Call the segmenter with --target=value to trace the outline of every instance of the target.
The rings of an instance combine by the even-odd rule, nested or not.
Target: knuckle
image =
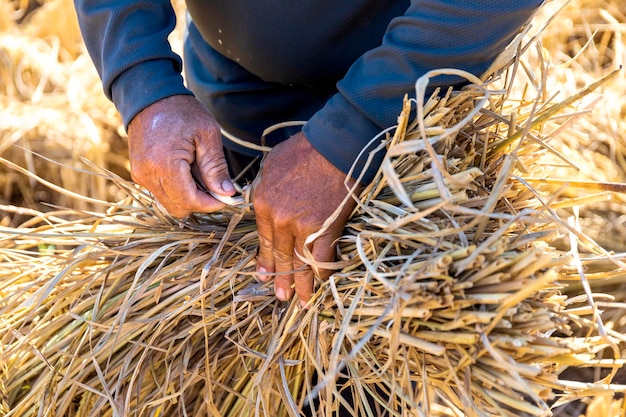
[[[297,219],[293,219],[287,216],[282,215],[275,213],[272,218],[274,227],[282,235],[291,236],[300,235],[297,233],[298,229]]]
[[[256,213],[267,213],[271,212],[272,207],[265,195],[262,188],[256,187],[252,195],[252,200],[254,207]]]
[[[271,249],[273,245],[273,243],[271,239],[263,235],[259,234],[259,246],[261,250]]]
[[[293,261],[293,257],[292,253],[290,253],[280,250],[276,248],[273,248],[272,254],[276,262],[282,264],[291,264]]]
[[[200,163],[199,168],[202,172],[206,172],[209,177],[217,176],[229,171],[228,170],[228,167],[224,157],[220,153],[210,155]]]

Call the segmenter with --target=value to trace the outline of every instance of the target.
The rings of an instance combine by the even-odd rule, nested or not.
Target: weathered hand
[[[260,243],[257,265],[260,280],[269,279],[273,274],[276,297],[281,300],[289,300],[293,295],[294,287],[302,306],[310,299],[314,286],[313,270],[296,255],[296,251],[302,256],[306,237],[320,229],[324,222],[339,206],[348,192],[344,183],[346,176],[313,148],[302,132],[276,146],[269,152],[263,166],[260,179],[254,190],[253,197]],[[350,214],[356,203],[350,198],[337,220],[309,247],[315,261],[330,262],[335,259],[335,242],[341,235]],[[327,279],[333,271],[320,269],[320,278]]]
[[[219,125],[193,96],[180,95],[163,99],[142,110],[130,123],[128,128],[131,175],[134,181],[147,188],[168,212],[174,217],[184,217],[193,212],[211,212],[224,208],[223,204],[198,188],[191,174],[191,164],[195,162],[200,172],[201,178],[208,189],[223,196],[232,196],[235,190],[229,176],[223,152]]]

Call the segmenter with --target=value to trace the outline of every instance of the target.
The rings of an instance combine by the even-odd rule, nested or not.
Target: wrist
[[[384,150],[374,153],[371,163],[367,162],[371,152],[380,144],[381,140],[371,141],[378,135],[382,129],[372,122],[353,106],[341,95],[341,94],[337,94],[329,100],[325,106],[312,117],[304,127],[303,131],[313,147],[331,163],[347,176],[349,172],[352,178],[359,179],[363,183],[369,183],[376,173],[384,155]]]
[[[158,101],[168,97],[179,95],[193,95],[190,91],[184,87],[182,75],[174,71],[172,63],[169,59],[159,59],[140,63],[125,71],[119,75],[111,87],[110,95],[123,119],[124,126],[128,128],[131,121],[140,112]]]

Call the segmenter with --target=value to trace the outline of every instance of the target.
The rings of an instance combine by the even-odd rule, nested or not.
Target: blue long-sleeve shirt
[[[257,144],[263,130],[276,123],[291,120],[309,120],[303,129],[309,141],[327,159],[344,172],[348,172],[358,154],[375,135],[396,123],[404,95],[413,91],[415,81],[429,70],[445,67],[460,68],[477,75],[482,74],[530,18],[543,0],[479,0],[463,1],[441,0],[345,0],[341,1],[315,0],[308,1],[266,0],[251,2],[243,0],[187,0],[190,19],[184,47],[184,57],[187,87],[183,83],[181,58],[173,53],[167,39],[175,24],[175,14],[168,0],[74,0],[84,40],[102,80],[105,93],[115,104],[127,125],[138,112],[160,99],[177,94],[196,94],[224,129],[243,139]],[[432,86],[456,84],[458,79],[441,75]],[[363,179],[368,182],[377,167],[375,162]],[[226,141],[225,146],[238,147]]]

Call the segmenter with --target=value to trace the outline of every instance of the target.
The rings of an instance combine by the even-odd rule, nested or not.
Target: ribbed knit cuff
[[[302,129],[312,146],[330,162],[339,169],[347,174],[353,166],[352,177],[357,180],[364,168],[365,173],[360,182],[366,184],[372,181],[382,161],[384,154],[384,150],[375,153],[369,165],[366,167],[367,160],[373,150],[380,145],[382,139],[371,140],[380,133],[382,129],[373,123],[353,106],[340,94],[335,94],[326,104],[323,108],[314,115]],[[360,157],[359,153],[365,148]]]
[[[127,70],[114,81],[112,87],[112,99],[121,115],[126,129],[132,119],[142,110],[152,104],[164,98],[176,95],[193,95],[188,89],[184,87],[182,75],[175,70],[175,63],[167,59],[159,59],[144,62]]]

